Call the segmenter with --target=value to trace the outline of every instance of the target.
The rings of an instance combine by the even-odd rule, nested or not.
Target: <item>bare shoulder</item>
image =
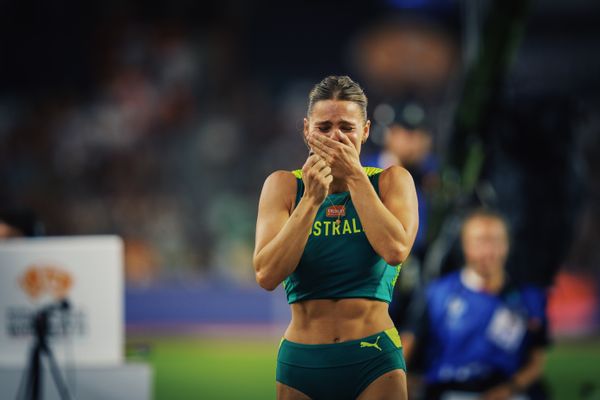
[[[261,202],[267,201],[268,203],[279,200],[285,203],[291,211],[295,199],[297,187],[296,178],[292,172],[283,170],[279,170],[270,174],[266,179],[263,186],[261,196]]]
[[[413,189],[414,191],[414,181],[410,172],[403,167],[398,165],[393,165],[382,171],[380,177],[379,182],[380,192],[383,197],[386,193],[390,191]]]
[[[268,188],[271,189],[271,188],[275,189],[284,193],[292,190],[295,194],[296,188],[296,178],[292,172],[283,170],[278,170],[273,172],[267,177],[263,186],[263,191]]]

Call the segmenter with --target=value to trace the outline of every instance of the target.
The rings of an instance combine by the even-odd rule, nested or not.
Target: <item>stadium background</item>
[[[0,5],[0,206],[37,221],[35,235],[119,234],[125,239],[127,357],[151,363],[155,370],[155,398],[273,398],[276,345],[289,315],[282,291],[264,293],[255,285],[251,263],[256,206],[262,182],[272,170],[299,168],[307,155],[300,133],[308,89],[327,74],[349,74],[364,86],[370,100],[370,114],[382,103],[418,105],[425,113],[432,144],[429,153],[438,161],[421,188],[429,200],[423,237],[419,244],[423,270],[434,276],[453,263],[452,218],[475,199],[498,206],[510,219],[514,244],[509,269],[519,279],[551,287],[550,312],[554,341],[545,375],[558,399],[591,398],[600,392],[597,363],[600,356],[598,294],[600,275],[600,163],[599,76],[600,7],[593,1],[483,1],[421,0],[322,2],[195,2],[179,0],[147,2],[122,1],[76,2],[3,1]],[[371,115],[375,127],[362,155],[364,163],[379,160],[385,146],[384,127]],[[411,279],[410,269],[403,274],[401,286]]]

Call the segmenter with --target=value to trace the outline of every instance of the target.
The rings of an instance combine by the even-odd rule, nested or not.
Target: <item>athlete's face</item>
[[[334,131],[347,136],[360,154],[361,146],[369,135],[370,121],[365,121],[362,115],[360,106],[356,103],[351,101],[333,100],[323,100],[315,103],[309,117],[304,119],[304,135],[307,141],[310,134],[316,134],[326,135],[340,141],[334,133]]]
[[[476,217],[467,222],[463,229],[462,240],[463,251],[467,265],[484,278],[490,278],[502,273],[508,253],[509,248],[508,237],[506,227],[502,221],[495,217]]]

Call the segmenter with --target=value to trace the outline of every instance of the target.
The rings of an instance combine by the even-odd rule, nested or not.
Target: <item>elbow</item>
[[[269,275],[264,272],[264,269],[255,269],[255,275],[256,281],[260,287],[268,291],[272,291],[278,286],[278,282],[275,282]]]
[[[387,251],[383,258],[387,264],[394,266],[398,265],[404,262],[409,255],[410,249],[400,245],[396,245]]]
[[[256,280],[260,287],[268,291],[273,291],[278,285],[279,284],[273,282],[266,278],[261,276],[260,274],[256,274]]]

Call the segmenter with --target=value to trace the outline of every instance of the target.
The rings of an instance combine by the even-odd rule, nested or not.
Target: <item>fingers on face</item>
[[[347,145],[352,145],[352,143],[350,139],[347,135],[342,134],[338,134],[338,138],[339,137],[341,142]]]
[[[315,144],[309,143],[310,145],[310,154],[307,160],[307,161],[311,159],[311,157],[317,157],[322,158],[323,151],[319,146]]]
[[[339,139],[337,140],[327,137],[323,135],[314,135],[314,137],[310,143],[314,143],[313,147],[314,151],[321,150],[318,154],[319,154],[330,162],[332,160],[327,159],[326,155],[332,156],[334,158],[343,156],[341,155],[349,150],[347,148],[354,148],[354,144],[350,138],[346,135],[339,132],[335,132],[333,137]]]
[[[312,153],[307,159],[307,160],[305,163],[305,167],[310,168],[320,160],[322,160],[322,157],[318,154],[315,152]]]
[[[308,157],[307,161],[303,167],[303,173],[309,178],[313,178],[319,176],[326,176],[331,173],[331,169],[325,159],[316,153],[315,155]]]
[[[315,150],[326,163],[331,164],[332,160],[333,162],[333,157],[322,149],[315,149]]]
[[[322,146],[321,142],[314,138],[314,134],[309,137],[309,145],[310,145],[312,150],[316,152],[317,149],[321,149],[322,147]]]
[[[303,166],[302,169],[303,174],[307,174],[315,163],[322,158],[316,154],[312,154],[314,155],[309,156]]]
[[[311,168],[311,172],[313,177],[326,177],[331,174],[331,169],[325,161],[326,160],[320,160]]]
[[[324,150],[326,150],[330,148],[335,148],[335,147],[339,142],[323,134],[311,134],[309,137],[309,143],[314,146],[318,147]]]
[[[320,158],[312,167],[316,172],[320,171],[327,166],[327,164],[324,159]]]
[[[337,136],[339,140],[336,142],[339,146],[335,148],[337,149],[342,149],[345,147],[354,147],[354,144],[352,140],[348,135],[339,132],[338,131]]]
[[[322,157],[321,155],[322,155],[324,151],[323,150],[320,146],[316,145],[312,145],[312,147],[311,147],[315,155],[319,155],[317,156]]]
[[[346,135],[337,132],[333,134],[339,136],[339,141],[333,139],[320,134],[312,134],[309,138],[310,145],[315,154],[325,160],[327,164],[332,165],[336,159],[344,158],[348,151],[347,147],[353,147],[353,144],[350,138]]]

